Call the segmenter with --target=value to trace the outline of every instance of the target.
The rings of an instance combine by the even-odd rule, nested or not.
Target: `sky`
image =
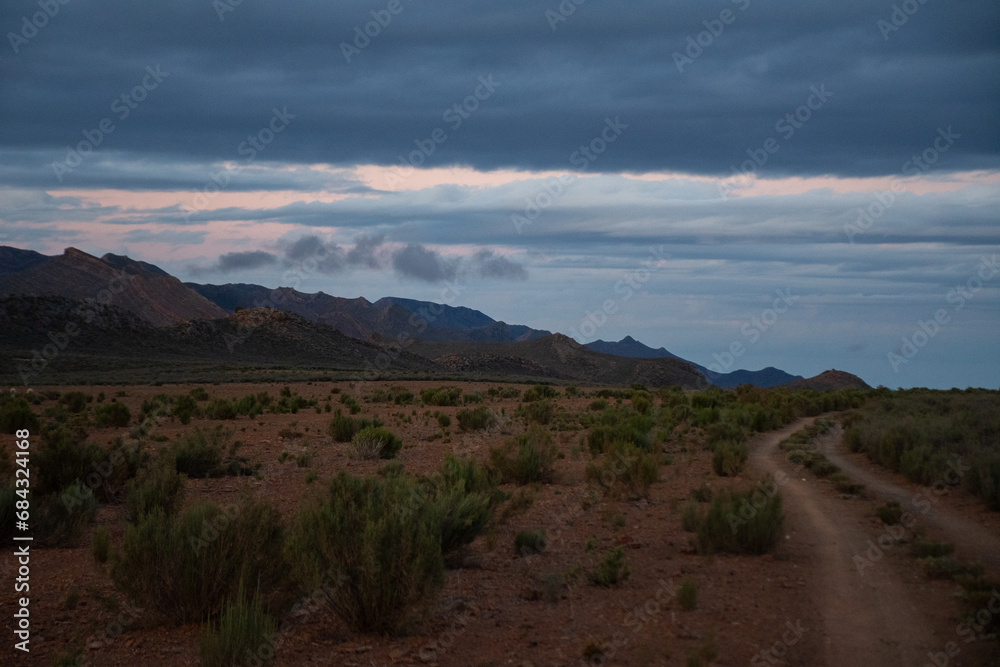
[[[1000,387],[1000,6],[993,0],[846,0],[841,2],[516,0],[502,2],[182,0],[170,3],[51,0],[7,0],[0,10],[0,243],[56,255],[69,245],[99,256],[109,251],[154,263],[185,281],[253,283],[374,300],[391,295],[469,306],[500,320],[564,333],[584,342],[632,337],[719,371],[773,366],[808,377],[834,367],[887,387]]]

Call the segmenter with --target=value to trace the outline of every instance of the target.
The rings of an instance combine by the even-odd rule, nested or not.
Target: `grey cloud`
[[[350,264],[374,269],[380,267],[381,263],[375,252],[385,244],[385,235],[380,234],[370,235],[360,234],[355,239],[355,245],[347,254],[346,260]]]
[[[277,257],[270,253],[263,251],[250,251],[248,252],[233,252],[224,254],[220,256],[214,268],[218,271],[223,272],[229,272],[241,270],[264,268],[273,265],[277,263]]]
[[[284,252],[284,263],[289,266],[315,263],[316,270],[325,274],[337,273],[345,268],[344,251],[336,243],[328,243],[315,235],[307,235],[300,238],[285,247]]]
[[[527,271],[523,265],[496,254],[490,250],[481,250],[471,259],[472,271],[477,275],[484,278],[493,278],[511,280],[526,280],[528,276]]]
[[[434,282],[453,279],[457,271],[457,261],[445,258],[438,253],[425,247],[421,244],[411,243],[395,253],[392,260],[393,268],[403,277],[416,279],[426,282]]]

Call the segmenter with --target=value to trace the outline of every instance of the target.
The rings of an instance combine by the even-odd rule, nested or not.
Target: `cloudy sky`
[[[494,318],[566,333],[584,342],[630,336],[719,370],[775,366],[806,377],[834,367],[886,386],[1000,386],[1000,223],[1000,6],[993,0],[778,2],[747,0],[671,2],[380,0],[338,3],[187,0],[169,3],[50,0],[7,0],[0,9],[0,242],[53,255],[71,245],[94,254],[122,253],[157,264],[184,280],[286,285],[348,297],[404,296],[478,308]]]

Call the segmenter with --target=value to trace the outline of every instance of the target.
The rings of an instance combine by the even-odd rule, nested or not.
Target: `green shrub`
[[[517,553],[522,557],[541,553],[546,548],[546,538],[544,532],[538,531],[519,531],[515,537],[515,548]]]
[[[233,667],[237,665],[250,664],[260,665],[269,662],[273,652],[273,636],[277,630],[277,624],[266,612],[260,595],[256,593],[248,601],[244,592],[244,587],[240,585],[235,599],[225,605],[217,622],[211,622],[204,628],[200,643],[200,664],[204,667]]]
[[[451,420],[450,416],[442,413],[439,413],[436,418],[438,424],[440,428],[445,429],[451,426]]]
[[[537,427],[532,427],[527,433],[507,441],[502,447],[489,449],[490,466],[497,471],[504,482],[511,481],[523,484],[550,480],[552,473],[552,466],[557,454],[549,434]]]
[[[524,391],[522,398],[523,402],[528,403],[541,400],[553,398],[557,396],[557,392],[552,386],[537,384]]]
[[[177,472],[184,473],[190,478],[202,478],[249,475],[253,474],[254,469],[248,466],[246,459],[236,455],[240,442],[229,443],[232,433],[219,425],[209,431],[196,427],[193,430],[179,436],[171,448],[170,454],[174,460]],[[224,451],[228,444],[228,452]]]
[[[942,556],[938,557],[930,556],[920,559],[920,564],[926,576],[932,579],[945,579],[949,580],[964,577],[979,577],[985,572],[981,564],[963,565],[950,556]]]
[[[112,560],[111,577],[116,587],[138,605],[156,610],[175,622],[196,622],[220,613],[225,603],[235,598],[245,582],[253,582],[258,586],[266,606],[277,607],[287,599],[282,586],[286,567],[282,559],[283,538],[280,515],[271,505],[244,497],[239,504],[224,509],[213,503],[202,503],[186,511],[175,520],[159,509],[155,509],[125,530],[121,553],[116,553]]]
[[[33,454],[32,461],[37,477],[32,482],[32,494],[44,495],[59,493],[77,481],[84,482],[88,474],[94,471],[105,457],[103,450],[97,445],[83,441],[83,435],[63,425],[44,429],[41,434],[41,442]]]
[[[555,407],[552,401],[548,400],[540,400],[521,405],[517,412],[529,423],[544,424],[549,424],[552,420],[555,414]]]
[[[69,412],[74,413],[81,413],[87,409],[87,404],[90,399],[87,395],[80,391],[65,392],[60,398],[60,403],[64,404]]]
[[[460,430],[465,431],[486,429],[492,426],[496,423],[496,417],[492,410],[485,406],[479,406],[473,409],[464,409],[460,410],[456,413],[456,417]]]
[[[698,591],[696,582],[690,577],[683,577],[677,593],[677,600],[681,609],[688,611],[695,609],[697,605],[697,599]]]
[[[588,573],[588,577],[592,584],[604,587],[610,587],[627,579],[630,574],[630,569],[626,561],[623,546],[617,546],[612,548],[595,569]]]
[[[608,405],[606,400],[602,399],[595,399],[588,406],[589,410],[597,412],[601,412],[605,410]]]
[[[372,419],[358,419],[343,415],[340,409],[337,409],[327,428],[328,434],[334,442],[350,442],[359,431],[368,427],[380,427],[384,424],[380,419],[376,417]]]
[[[351,441],[350,453],[355,458],[365,460],[378,458],[393,459],[402,447],[402,441],[389,430],[381,427],[368,426],[357,431]]]
[[[898,501],[888,501],[885,505],[881,506],[876,509],[876,515],[883,523],[889,525],[898,524],[902,517],[903,511]]]
[[[216,398],[204,408],[204,414],[208,419],[221,420],[230,420],[235,419],[237,415],[236,410],[232,402],[223,398]]]
[[[707,502],[711,501],[713,495],[711,489],[704,483],[699,487],[692,490],[690,494],[690,498],[698,502]]]
[[[436,406],[457,406],[462,393],[461,388],[455,387],[426,388],[420,392],[420,397],[422,402],[427,405]]]
[[[600,461],[590,461],[585,468],[585,477],[587,481],[602,484],[608,492],[626,491],[633,497],[648,497],[650,486],[658,480],[659,466],[656,456],[645,452],[628,442],[618,441],[611,445]]]
[[[465,406],[472,403],[482,403],[483,397],[480,392],[474,392],[470,393],[467,393],[462,396],[462,401]]]
[[[96,563],[101,564],[107,562],[110,552],[110,534],[104,526],[96,528],[92,535],[91,552]]]
[[[911,545],[912,554],[918,558],[929,558],[927,557],[939,558],[952,555],[955,549],[955,545],[951,543],[942,543],[921,538],[915,538]]]
[[[127,484],[125,507],[125,516],[128,521],[136,523],[155,510],[161,510],[168,516],[174,515],[180,508],[183,502],[184,494],[185,476],[172,467],[163,464],[141,469],[136,477]]]
[[[131,413],[127,406],[113,400],[112,402],[99,405],[94,409],[94,419],[95,423],[98,428],[111,427],[122,427],[127,426],[131,419]]]
[[[684,507],[682,514],[682,529],[687,532],[696,532],[702,521],[701,510],[697,502],[692,498],[687,501]]]
[[[180,395],[175,397],[173,407],[171,412],[172,416],[178,419],[181,423],[185,425],[189,424],[192,418],[198,416],[200,413],[197,403],[196,397],[192,395]],[[207,394],[204,399],[207,400]]]
[[[748,460],[748,449],[746,443],[727,440],[715,444],[712,462],[713,469],[718,476],[737,476],[744,468]]]
[[[768,493],[759,489],[752,492],[733,492],[722,489],[710,503],[707,514],[699,519],[696,532],[699,551],[704,554],[723,552],[738,554],[764,554],[774,549],[780,539],[784,518],[781,511],[781,497],[779,493]]]
[[[0,432],[13,435],[17,430],[26,429],[33,434],[38,433],[41,427],[39,419],[32,411],[28,401],[21,396],[0,403]]]
[[[331,481],[328,497],[303,509],[288,540],[285,552],[293,574],[306,591],[332,578],[339,588],[330,597],[331,608],[339,618],[356,631],[381,633],[395,631],[427,596],[443,584],[443,562],[440,526],[430,512],[417,484],[403,475],[357,479],[342,471]]]
[[[87,524],[93,521],[97,508],[97,502],[90,490],[77,481],[72,483],[61,493],[35,497],[32,505],[31,526],[34,543],[49,547],[72,547],[76,544]]]
[[[204,387],[194,387],[188,394],[197,401],[206,401],[210,398]]]

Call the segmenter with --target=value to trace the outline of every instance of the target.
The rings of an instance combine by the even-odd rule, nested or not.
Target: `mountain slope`
[[[162,326],[198,318],[217,318],[225,315],[225,311],[184,285],[176,278],[150,264],[111,254],[98,258],[74,248],[67,248],[62,255],[47,257],[43,260],[17,252],[5,251],[0,257],[0,261],[5,261],[0,267],[0,295],[53,296],[119,306],[154,326]]]
[[[856,375],[832,369],[810,378],[802,378],[779,385],[783,388],[805,390],[830,391],[846,388],[871,389],[869,385]]]
[[[707,381],[691,364],[678,359],[638,359],[604,354],[591,350],[562,334],[553,334],[529,341],[494,343],[487,346],[471,343],[443,343],[417,342],[410,346],[410,351],[424,356],[450,371],[467,373],[502,374],[606,384],[644,384],[650,386],[680,385],[686,388],[707,387]]]

